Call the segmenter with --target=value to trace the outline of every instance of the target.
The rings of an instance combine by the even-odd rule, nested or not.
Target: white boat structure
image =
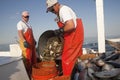
[[[3,80],[29,80],[28,76],[23,63],[21,53],[22,55],[22,53],[18,44],[13,44],[9,45],[10,47],[10,51],[5,52],[7,51],[0,51],[0,79]]]

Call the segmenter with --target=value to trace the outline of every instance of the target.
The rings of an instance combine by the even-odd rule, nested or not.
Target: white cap
[[[27,11],[23,11],[21,15],[24,16],[29,16],[29,12]]]
[[[57,0],[46,0],[47,9],[51,7],[59,1]]]

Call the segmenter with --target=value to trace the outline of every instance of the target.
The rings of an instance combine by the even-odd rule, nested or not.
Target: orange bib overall
[[[28,28],[24,35],[25,39],[29,44],[29,48],[25,48],[23,45],[23,41],[20,41],[21,45],[20,43],[20,46],[23,52],[23,56],[25,59],[24,60],[26,68],[28,73],[32,73],[31,72],[32,65],[36,63],[37,59],[36,60],[36,55],[35,42],[33,35],[32,29],[30,28]]]
[[[62,55],[62,63],[63,75],[71,75],[74,65],[78,57],[82,55],[82,47],[84,39],[84,31],[82,21],[81,19],[77,19],[76,22],[77,20],[77,25],[75,31],[74,31],[70,33],[65,33],[64,36],[64,45]],[[58,25],[60,28],[64,26],[62,24],[58,24]]]

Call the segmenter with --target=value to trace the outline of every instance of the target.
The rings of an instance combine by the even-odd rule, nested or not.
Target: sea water
[[[9,46],[11,44],[0,44],[0,51],[10,51]]]
[[[83,44],[83,48],[88,48],[92,49],[96,51],[98,51],[98,43],[96,42],[88,42]],[[0,51],[9,51],[10,50],[9,47],[10,44],[0,44]],[[109,45],[107,43],[106,45],[105,48],[106,46],[106,51],[114,51],[115,49]]]

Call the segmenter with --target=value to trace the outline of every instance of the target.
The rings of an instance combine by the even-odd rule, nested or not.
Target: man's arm
[[[22,30],[18,30],[18,34],[20,39],[23,41],[25,41],[25,40]]]
[[[27,41],[25,40],[22,30],[18,30],[18,34],[20,38],[23,42],[23,44],[25,48],[29,48],[29,45]]]
[[[56,36],[57,34],[57,36],[64,33],[69,33],[75,30],[75,25],[73,21],[73,19],[69,20],[68,19],[65,23],[65,24],[62,28],[56,29],[54,32]]]
[[[69,19],[71,20],[67,20],[65,23],[65,26],[63,28],[65,33],[68,32],[70,32],[74,30],[75,28],[75,23],[74,25],[73,19]]]

